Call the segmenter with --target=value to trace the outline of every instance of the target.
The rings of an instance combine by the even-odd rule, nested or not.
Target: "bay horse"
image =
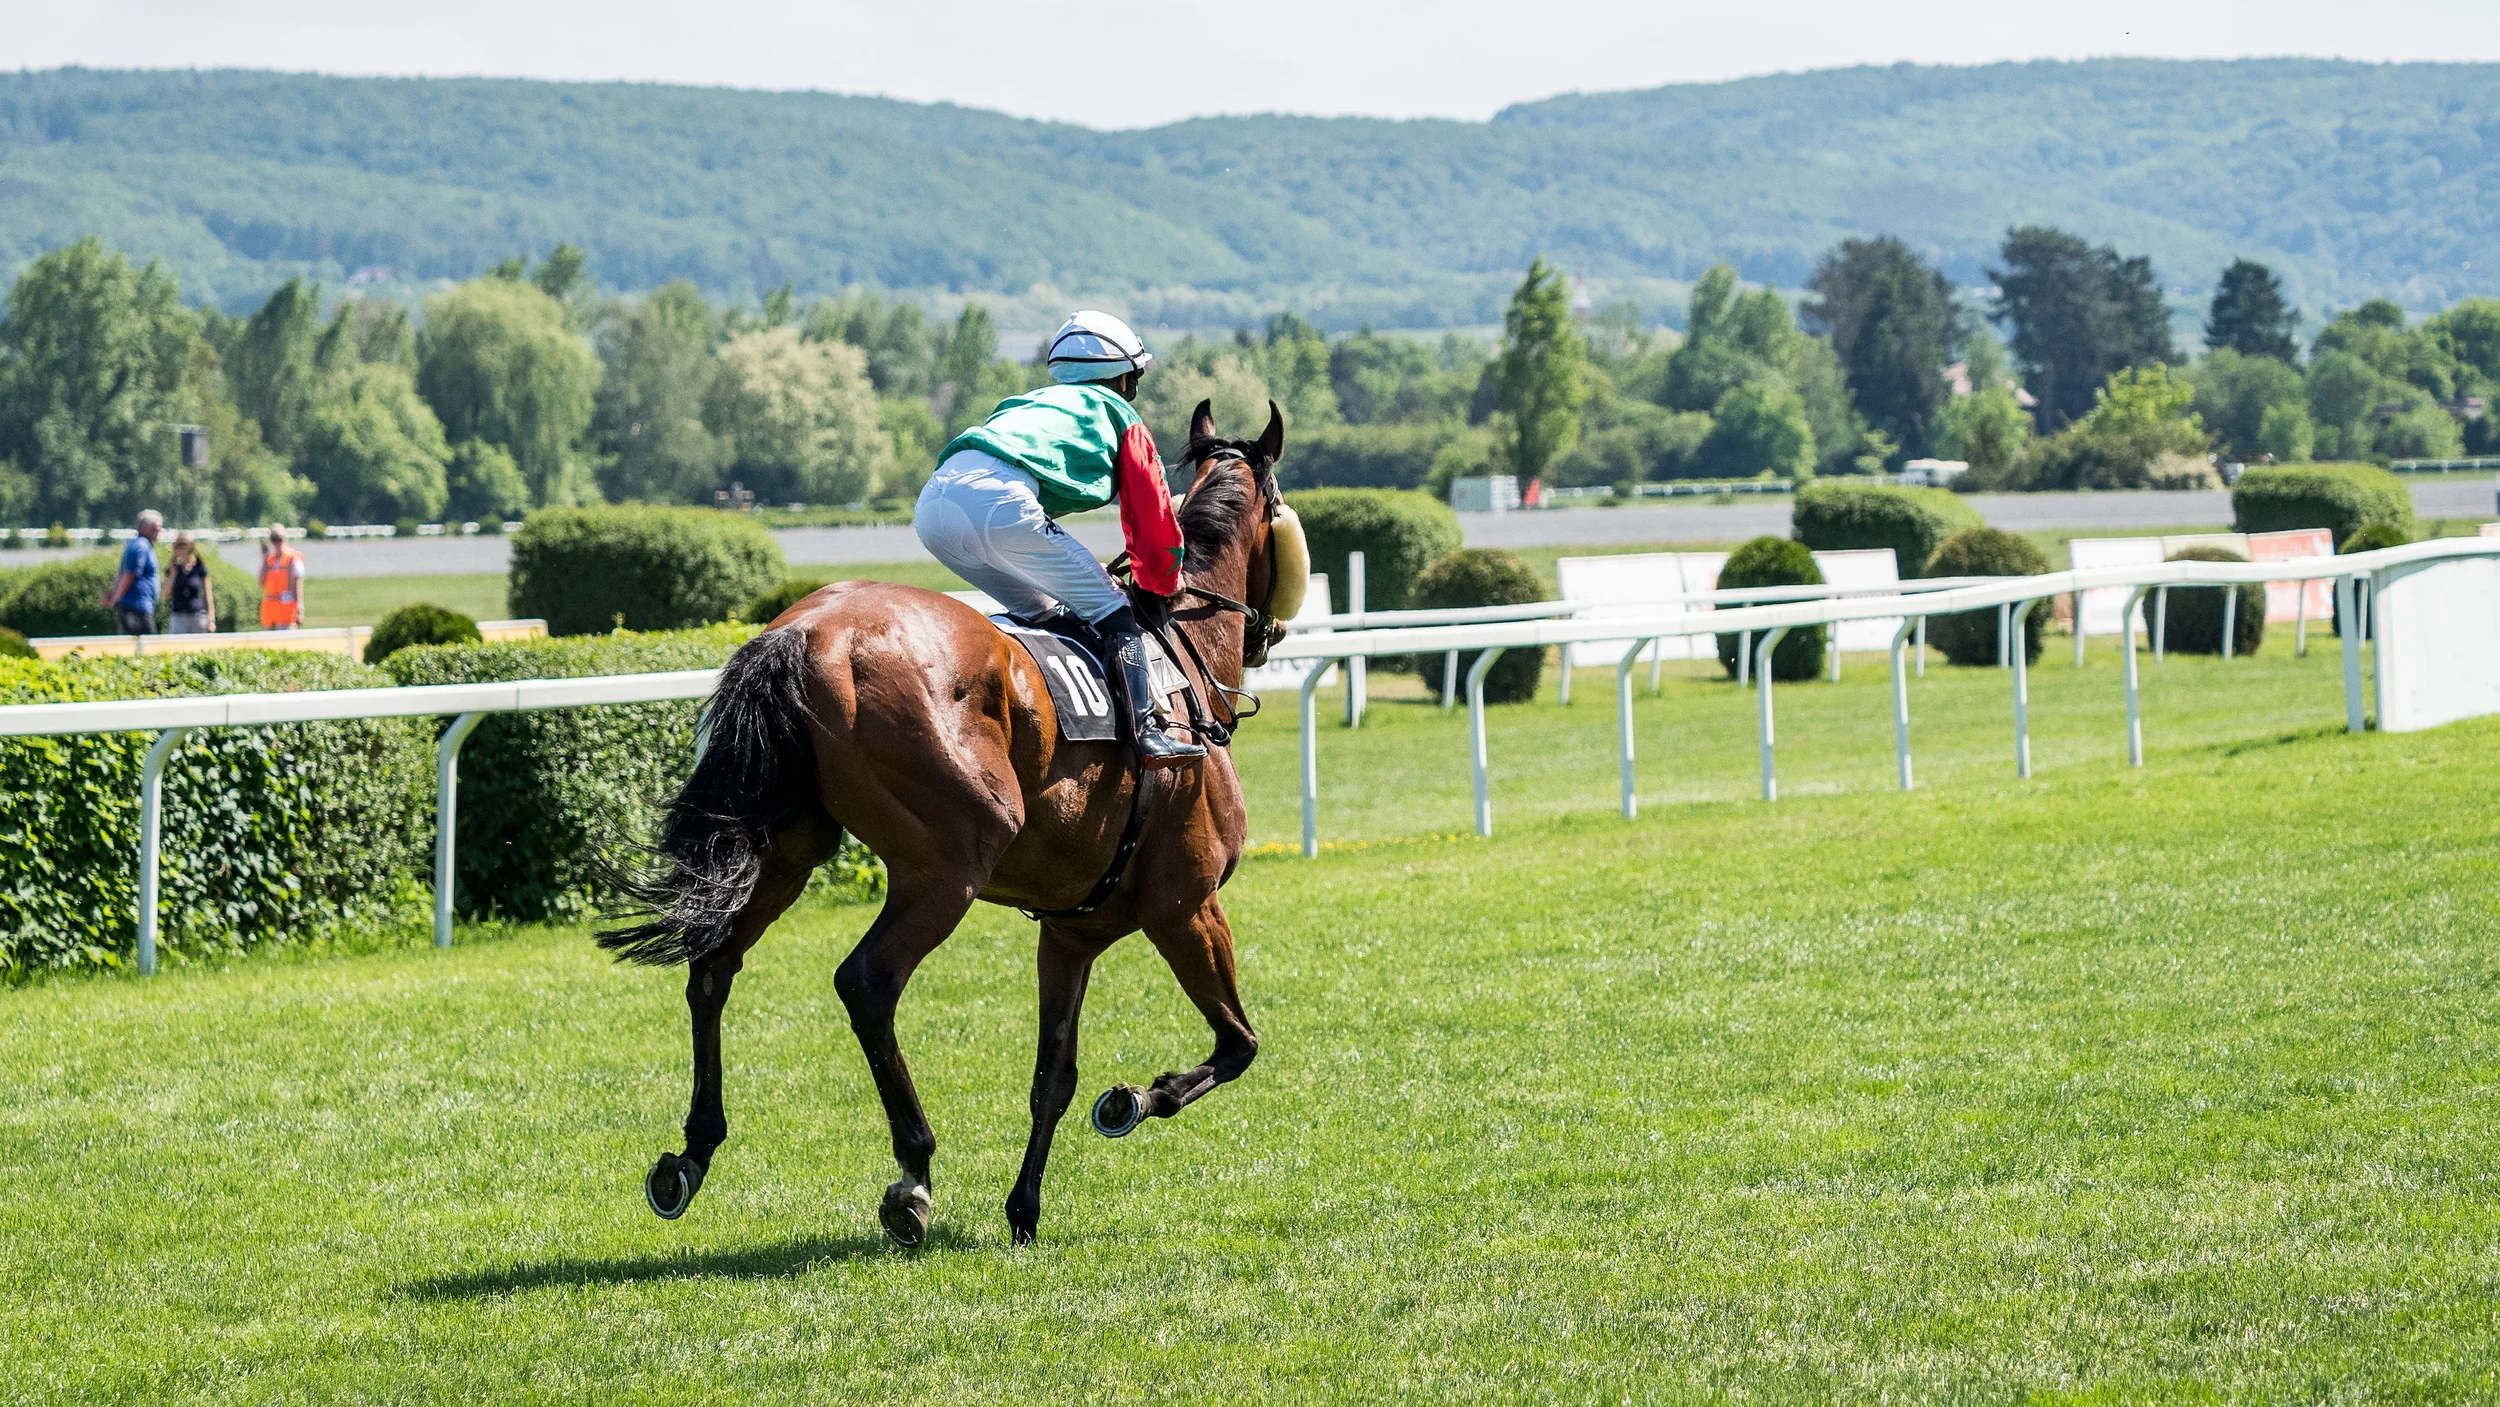
[[[599,945],[635,963],[688,965],[694,1082],[683,1153],[664,1153],[645,1179],[648,1203],[664,1219],[684,1214],[728,1134],[722,1099],[721,1013],[746,955],[850,832],[887,866],[885,905],[834,977],[887,1117],[898,1174],[881,1199],[880,1224],[903,1247],[922,1242],[933,1210],[931,1165],[936,1143],[895,1036],[895,1008],[918,964],[952,933],[976,900],[1017,907],[1038,917],[1039,1030],[1027,1150],[1004,1210],[1018,1245],[1035,1238],[1052,1136],[1076,1089],[1078,1020],[1094,961],[1119,938],[1143,930],[1214,1031],[1214,1051],[1198,1066],[1107,1091],[1094,1107],[1096,1129],[1120,1137],[1146,1118],[1168,1118],[1251,1065],[1259,1042],[1238,992],[1231,930],[1217,895],[1246,845],[1246,807],[1229,752],[1217,745],[1195,767],[1155,774],[1136,769],[1128,742],[1065,742],[1045,677],[1028,652],[973,608],[940,593],[891,583],[833,583],[792,606],[728,659],[702,720],[692,774],[662,814],[655,869],[626,882],[638,923],[600,933]],[[1195,473],[1178,513],[1186,545],[1184,589],[1169,615],[1213,713],[1239,720],[1210,683],[1236,690],[1299,604],[1308,573],[1307,546],[1274,481],[1285,428],[1276,406],[1257,441],[1221,439],[1202,401],[1182,459]]]

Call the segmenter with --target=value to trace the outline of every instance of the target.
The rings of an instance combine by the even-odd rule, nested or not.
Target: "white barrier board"
[[[2379,726],[2385,732],[2417,731],[2465,718],[2500,713],[2500,561],[2481,558],[2448,561],[2399,573],[2375,592],[2371,622],[2376,640]]]
[[[1576,616],[1587,619],[1655,614],[1655,608],[1636,604],[1715,589],[1717,574],[1727,555],[1723,553],[1653,553],[1561,558],[1557,563],[1557,581],[1563,601],[1591,603]],[[1631,640],[1577,643],[1569,648],[1572,668],[1620,664]],[[1643,658],[1677,660],[1710,657],[1714,650],[1706,636],[1668,638],[1654,642]]]
[[[1242,687],[1253,692],[1268,690],[1299,691],[1315,662],[1307,660],[1272,661],[1244,672]],[[1294,618],[1295,622],[1323,620],[1331,613],[1330,578],[1326,573],[1310,573],[1303,605]],[[1329,661],[1320,682],[1323,687],[1335,683],[1336,665]],[[1314,629],[1305,633],[1320,635],[1333,633],[1325,629]]]
[[[2165,557],[2161,538],[2083,538],[2068,541],[2073,570],[2082,571],[2159,564]],[[2120,614],[2131,588],[2107,587],[2084,591],[2081,629],[2085,636],[2108,636],[2121,634],[2124,627]],[[2145,628],[2141,606],[2133,619],[2138,630]]]
[[[1896,555],[1892,548],[1875,549],[1814,552],[1813,557],[1827,584],[1850,589],[1867,589],[1891,593],[1900,583]],[[1843,652],[1888,652],[1902,621],[1899,617],[1839,622],[1836,647]]]

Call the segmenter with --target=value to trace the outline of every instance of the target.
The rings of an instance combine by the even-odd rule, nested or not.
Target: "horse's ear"
[[[1280,461],[1283,450],[1285,425],[1282,411],[1272,398],[1269,402],[1271,417],[1258,442],[1258,448],[1266,464],[1272,468]]]
[[[1205,399],[1198,403],[1190,418],[1189,425],[1189,434],[1192,439],[1213,438],[1215,433],[1211,399]]]

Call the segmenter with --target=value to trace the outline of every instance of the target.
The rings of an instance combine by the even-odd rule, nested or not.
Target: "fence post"
[[[1776,800],[1777,794],[1774,764],[1774,726],[1771,659],[1772,651],[1790,628],[1782,625],[1767,632],[1758,650],[1756,665],[1759,694],[1758,712],[1762,797],[1767,802]]]
[[[2307,622],[2306,605],[2309,595],[2310,580],[2305,578],[2297,582],[2295,658],[2306,658],[2306,628]]]
[[[1635,791],[1634,728],[1632,712],[1631,671],[1638,662],[1640,651],[1650,641],[1635,641],[1618,664],[1616,687],[1617,704],[1621,802],[1622,815],[1627,819],[1636,818],[1637,804]]]
[[[484,716],[480,711],[458,714],[437,743],[437,842],[435,862],[434,941],[436,947],[451,947],[455,879],[454,866],[458,753],[466,739]]]
[[[157,955],[161,836],[161,797],[163,773],[171,753],[192,729],[174,726],[159,734],[144,757],[142,777],[140,842],[136,925],[136,969],[142,975],[153,975],[157,969]]]
[[[2167,604],[2170,588],[2166,585],[2155,588],[2155,614],[2152,629],[2152,649],[2154,660],[2158,665],[2165,660]]]
[[[1348,729],[1359,728],[1367,706],[1367,656],[1351,656],[1343,667],[1347,682],[1346,715]],[[1348,553],[1348,611],[1354,618],[1349,628],[1359,630],[1365,628],[1363,617],[1367,609],[1366,565],[1364,555],[1360,550]]]
[[[1925,668],[1927,648],[1927,617],[1923,615],[1916,619],[1915,648],[1915,676],[1923,680]]]
[[[1459,651],[1452,648],[1445,654],[1441,706],[1446,712],[1454,707],[1458,687],[1457,670]]]
[[[1913,620],[1905,619],[1890,645],[1890,660],[1895,712],[1897,769],[1900,788],[1905,791],[1913,788],[1912,767],[1909,739],[1909,717],[1904,656],[1904,646],[1913,629]]]
[[[1316,827],[1317,785],[1316,754],[1316,716],[1315,691],[1328,663],[1324,660],[1312,660],[1299,694],[1300,753],[1302,793],[1302,850],[1306,859],[1317,855]]]
[[[1827,629],[1827,640],[1829,664],[1829,682],[1838,683],[1841,677],[1841,660],[1839,644],[1840,624],[1835,622],[1825,626],[1808,628]]]
[[[1505,651],[1505,647],[1490,647],[1481,652],[1469,670],[1466,684],[1469,712],[1477,835],[1489,838],[1491,827],[1483,690],[1486,673]]]
[[[2010,664],[2013,676],[2013,695],[2016,757],[2018,777],[2027,780],[2031,775],[2031,759],[2027,709],[2028,601],[2013,602],[2009,618],[2011,623]]]
[[[2072,626],[2074,637],[2074,667],[2079,668],[2084,666],[2086,645],[2084,630],[2084,591],[2078,590],[2072,593]]]
[[[1738,668],[1738,681],[1741,688],[1750,687],[1752,682],[1753,656],[1753,632],[1749,629],[1740,633]]]
[[[2000,669],[2008,668],[2008,644],[2011,627],[2009,621],[2009,603],[2002,603],[1997,607],[1998,641],[1998,657],[1997,664]]]
[[[2220,588],[2224,591],[2221,657],[2226,660],[2234,656],[2234,638],[2237,604],[2239,593],[2237,584],[2229,584]]]
[[[2148,588],[2138,586],[2131,591],[2122,609],[2122,654],[2126,701],[2129,761],[2131,766],[2140,768],[2143,764],[2140,710],[2139,670],[2133,631],[2136,611]]]
[[[2342,576],[2336,582],[2339,631],[2343,659],[2347,728],[2351,734],[2366,731],[2366,721],[2361,664],[2361,641],[2357,609],[2360,579],[2356,576]]]

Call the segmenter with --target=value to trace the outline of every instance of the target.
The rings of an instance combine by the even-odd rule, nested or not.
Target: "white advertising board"
[[[2372,626],[2376,642],[2379,725],[2384,732],[2417,731],[2465,718],[2500,713],[2500,559],[2455,559],[2397,573],[2375,593]]]
[[[2081,571],[2157,564],[2166,559],[2162,538],[2085,538],[2068,540],[2073,569]],[[2123,626],[2120,615],[2130,589],[2125,587],[2106,587],[2084,591],[2082,630],[2086,636],[2108,636],[2121,634]],[[2145,628],[2141,607],[2134,618],[2138,630]]]
[[[1654,603],[1666,598],[1712,590],[1726,553],[1652,553],[1560,558],[1557,563],[1557,581],[1563,601],[1590,604],[1576,618],[1591,619],[1655,613]],[[1619,664],[1632,642],[1628,640],[1578,643],[1569,648],[1573,668]],[[1663,639],[1644,652],[1644,659],[1686,659],[1708,657],[1714,648],[1706,636]]]

